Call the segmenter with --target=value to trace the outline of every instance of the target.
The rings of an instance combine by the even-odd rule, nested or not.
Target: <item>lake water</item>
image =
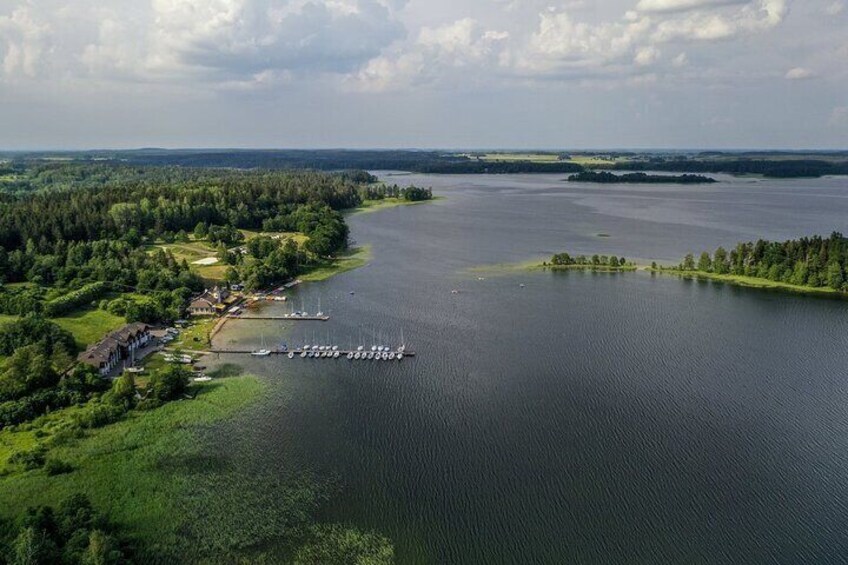
[[[478,265],[524,261],[562,251],[676,262],[685,254],[757,238],[788,238],[848,230],[848,183],[843,179],[775,181],[729,178],[710,186],[617,186],[564,183],[561,176],[384,176],[388,181],[431,186],[444,200],[350,217],[353,239],[372,246],[373,260],[367,267],[292,292],[294,303],[315,312],[318,298],[333,320],[326,323],[234,322],[217,339],[217,345],[258,343],[331,341],[398,344],[400,331],[419,357],[398,363],[231,358],[268,381],[269,396],[237,421],[254,459],[272,470],[301,465],[340,479],[343,489],[326,510],[326,518],[380,531],[394,540],[399,563],[636,563],[845,562],[848,549],[848,302],[801,297],[637,273],[609,274],[502,271],[483,275],[470,269]]]

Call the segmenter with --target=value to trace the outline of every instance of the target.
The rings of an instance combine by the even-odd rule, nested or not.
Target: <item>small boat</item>
[[[308,358],[313,358],[315,357],[315,353],[313,351],[309,351],[307,354]]]
[[[354,359],[359,360],[361,357],[361,353],[358,351],[354,353]]]
[[[351,295],[355,295],[355,292],[354,291],[350,291],[349,294]]]
[[[374,351],[369,351],[367,355],[369,360],[373,360],[375,355]]]
[[[291,359],[295,358],[294,357],[294,353],[293,352],[289,352],[288,354],[288,358]]]
[[[357,349],[358,352],[362,352],[364,349],[364,347],[362,346],[358,346]]]
[[[396,359],[399,361],[401,361],[404,357],[403,353],[399,352],[398,354],[397,352]]]
[[[333,353],[333,357],[334,359],[338,359],[340,356],[340,352],[338,351],[334,351]]]
[[[300,356],[302,358],[306,358],[307,354],[307,352],[305,351],[301,351]]]
[[[266,348],[266,345],[264,335],[262,335],[261,340],[261,348],[257,350],[252,351],[251,354],[252,356],[261,357],[269,356],[272,352]]]
[[[452,292],[451,293],[455,295],[459,294],[460,291],[458,289],[454,289],[450,291]]]
[[[336,345],[332,346],[332,350],[334,351],[338,351],[338,346],[334,346]]]
[[[390,361],[395,359],[395,353],[393,352],[389,352],[388,356]]]
[[[525,288],[525,283],[524,285],[523,283],[519,285],[521,289],[522,288]]]
[[[125,369],[125,370],[130,373],[134,373],[136,374],[144,372],[144,369],[141,367],[129,367]]]
[[[346,356],[347,359],[349,360],[353,359],[354,355],[352,352],[348,352]]]

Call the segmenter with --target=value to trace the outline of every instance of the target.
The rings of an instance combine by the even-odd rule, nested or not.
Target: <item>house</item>
[[[77,356],[78,362],[89,365],[97,369],[102,376],[106,376],[124,360],[132,358],[136,351],[146,346],[151,340],[150,328],[147,324],[139,323],[132,323],[108,334],[102,340],[88,348]]]
[[[193,316],[208,316],[215,315],[224,311],[227,307],[233,301],[228,290],[220,288],[216,286],[211,290],[206,290],[199,296],[192,300],[188,307],[189,314]]]

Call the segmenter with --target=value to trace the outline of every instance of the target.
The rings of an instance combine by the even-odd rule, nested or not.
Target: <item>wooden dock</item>
[[[246,320],[261,321],[266,320],[289,321],[318,321],[325,322],[330,320],[330,316],[253,316],[228,315],[227,314],[226,319]]]
[[[252,355],[255,349],[246,349],[235,348],[231,349],[213,349],[207,353],[218,354],[235,354]],[[299,349],[284,350],[280,349],[270,350],[270,355],[279,356],[286,356],[290,353],[293,353],[295,359],[301,359],[300,355],[305,350]],[[358,352],[354,350],[338,350],[339,357],[335,358],[331,356],[325,357],[306,357],[306,359],[318,359],[341,360],[347,360],[347,353],[354,354]],[[415,357],[417,353],[410,351],[403,351],[403,357]],[[317,354],[326,353],[333,354],[336,352],[324,350],[323,352],[319,351],[313,352]],[[385,353],[393,353],[397,356],[398,351],[391,351]],[[370,350],[358,353],[370,353]]]

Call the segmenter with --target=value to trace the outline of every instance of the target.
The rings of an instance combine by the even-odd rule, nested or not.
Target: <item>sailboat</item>
[[[321,300],[319,296],[318,303],[318,311],[316,314],[317,317],[323,317],[324,315],[323,311],[321,309]]]
[[[402,354],[405,350],[405,341],[403,335],[403,328],[401,328],[401,344],[398,348],[397,351]]]
[[[272,352],[266,348],[264,333],[261,338],[261,348],[258,350],[251,351],[251,355],[259,357],[269,356]]]

